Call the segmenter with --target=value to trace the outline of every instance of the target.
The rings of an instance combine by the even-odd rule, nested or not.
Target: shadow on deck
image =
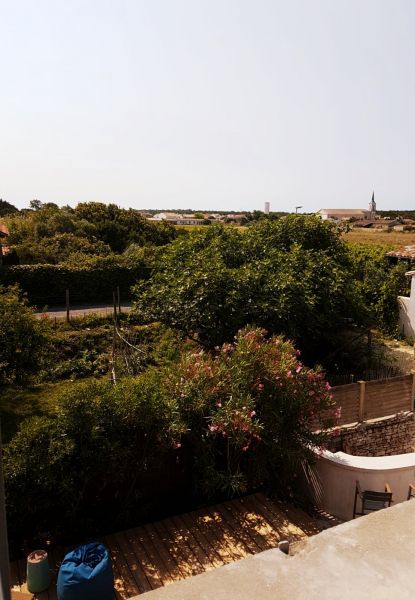
[[[285,504],[273,502],[261,493],[218,504],[104,537],[100,540],[110,549],[114,573],[115,584],[114,599],[124,600],[145,592],[152,590],[277,546],[279,540],[297,541],[320,532],[321,527],[316,521],[300,510]],[[57,548],[48,551],[50,567],[53,571],[52,582],[48,591],[33,596],[39,600],[56,600],[56,576],[63,558],[70,548]],[[26,560],[11,563],[12,590],[26,592]]]

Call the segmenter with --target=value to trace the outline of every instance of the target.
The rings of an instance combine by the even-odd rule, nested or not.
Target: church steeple
[[[369,204],[369,208],[370,216],[371,219],[375,219],[376,217],[376,203],[374,197],[374,192],[373,190],[372,197],[372,198]]]

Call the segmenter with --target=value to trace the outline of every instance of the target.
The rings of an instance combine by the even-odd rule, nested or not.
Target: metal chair
[[[381,492],[369,490],[362,491],[358,480],[356,481],[355,496],[354,502],[353,519],[358,515],[366,515],[368,512],[377,511],[390,506],[392,501],[392,492],[388,483],[385,484],[385,491]],[[361,512],[357,512],[357,498],[359,497],[361,501]]]
[[[415,487],[412,483],[411,485],[410,483],[408,491],[408,495],[407,500],[409,500],[413,498],[415,498]]]

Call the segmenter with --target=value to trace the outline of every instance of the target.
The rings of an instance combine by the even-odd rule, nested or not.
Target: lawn
[[[1,390],[0,397],[0,413],[2,436],[3,442],[7,443],[16,432],[22,420],[31,416],[39,416],[53,413],[56,409],[59,399],[63,393],[78,383],[66,380],[56,383],[46,383],[30,386],[26,388],[18,388],[13,386]]]

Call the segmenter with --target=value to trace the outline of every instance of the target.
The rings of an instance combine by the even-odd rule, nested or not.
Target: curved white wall
[[[355,481],[359,480],[362,490],[384,491],[385,482],[389,483],[393,494],[393,504],[407,500],[409,484],[415,484],[415,453],[381,457],[361,457],[349,455],[342,452],[332,453],[324,449],[324,451],[316,451],[318,458],[316,464],[307,468],[306,476],[316,505],[331,514],[343,520],[350,520],[353,516],[353,511],[355,488]],[[360,505],[358,500],[358,510],[360,510]]]

